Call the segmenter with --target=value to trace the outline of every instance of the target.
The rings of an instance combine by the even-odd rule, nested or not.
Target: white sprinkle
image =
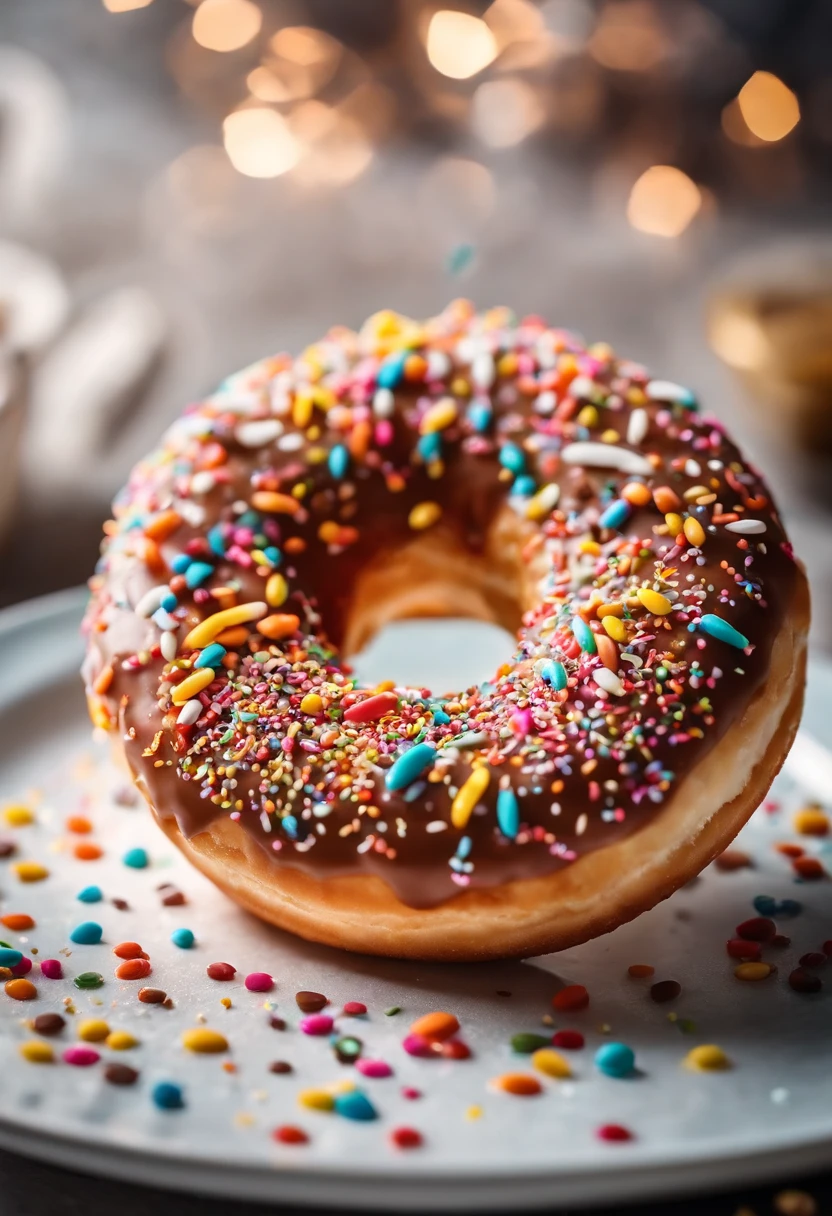
[[[179,622],[169,613],[160,607],[153,613],[151,618],[160,630],[167,631],[174,631],[178,626]]]
[[[479,732],[469,731],[455,737],[449,746],[457,748],[470,748],[479,747],[488,742],[489,736],[483,732]]]
[[[242,446],[249,448],[259,448],[271,443],[280,436],[283,430],[283,425],[277,418],[267,418],[247,422],[240,425],[235,429],[235,437]]]
[[[298,451],[304,446],[305,440],[303,435],[299,433],[291,433],[282,436],[277,443],[278,449],[282,451]]]
[[[169,630],[162,633],[160,639],[160,647],[162,655],[167,661],[171,662],[175,659],[177,652],[177,638],[175,632]]]
[[[565,463],[573,465],[583,465],[588,467],[611,468],[628,474],[646,476],[654,473],[653,466],[643,457],[636,453],[615,445],[593,442],[578,442],[567,445],[563,450],[561,456]]]
[[[638,670],[643,666],[643,660],[640,656],[626,652],[620,654],[621,660],[629,663]]]
[[[626,437],[628,443],[637,446],[643,441],[647,433],[649,425],[649,417],[646,410],[642,408],[637,408],[632,411],[629,418]]]
[[[152,588],[145,593],[134,607],[134,611],[137,615],[145,618],[149,618],[156,612],[165,596],[169,594],[170,588],[166,585],[159,585]]]
[[[382,387],[377,390],[374,395],[372,405],[373,411],[376,417],[381,418],[388,418],[392,416],[394,409],[394,395],[390,389]]]
[[[447,829],[448,825],[445,821],[439,820],[432,820],[426,824],[425,831],[431,834],[443,831]]]
[[[591,673],[596,684],[600,688],[609,694],[617,696],[624,695],[625,689],[617,674],[604,667],[599,667]]]
[[[585,832],[588,822],[588,816],[583,812],[576,821],[575,828],[576,835],[580,836]]]
[[[533,410],[540,415],[549,415],[555,410],[557,403],[557,399],[555,393],[550,390],[546,390],[538,395],[533,402]]]
[[[692,478],[700,477],[702,471],[700,465],[695,459],[690,458],[687,459],[684,467],[684,471],[686,475]]]
[[[198,698],[193,698],[185,703],[179,713],[177,720],[177,724],[184,725],[193,725],[201,715],[203,711],[203,706],[201,702]]]
[[[487,391],[494,383],[496,372],[493,356],[488,352],[482,352],[475,357],[471,365],[471,379],[474,386],[479,389]]]
[[[204,522],[205,516],[204,508],[189,498],[188,500],[177,500],[176,509],[189,525],[195,528],[200,528]]]
[[[203,495],[209,493],[214,487],[216,483],[214,474],[207,470],[203,470],[197,472],[192,475],[190,483],[190,490],[192,494],[199,495]]]
[[[726,524],[726,530],[739,534],[750,535],[766,533],[767,525],[761,520],[744,518]]]
[[[598,386],[590,377],[579,375],[572,380],[569,387],[569,395],[574,398],[585,398],[594,399],[598,393]]]
[[[446,352],[435,350],[430,350],[427,355],[427,372],[426,379],[429,381],[442,379],[448,374],[451,368],[451,362],[449,357]]]
[[[645,390],[649,398],[660,401],[688,404],[693,403],[694,395],[690,390],[673,382],[662,380],[653,380],[648,383]]]

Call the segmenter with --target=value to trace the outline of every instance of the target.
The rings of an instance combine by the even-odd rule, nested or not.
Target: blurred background
[[[363,0],[2,0],[0,7],[0,317],[4,356],[0,387],[0,519],[5,522],[3,603],[83,581],[92,568],[108,503],[130,468],[172,417],[231,370],[277,349],[297,349],[335,321],[354,325],[383,305],[422,317],[458,295],[544,315],[649,364],[657,374],[688,384],[740,437],[772,481],[815,588],[817,644],[830,645],[832,401],[832,7],[828,0]]]

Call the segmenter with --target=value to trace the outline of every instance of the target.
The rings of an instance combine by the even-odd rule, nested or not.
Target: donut
[[[767,487],[715,420],[700,413],[693,393],[539,318],[457,302],[425,323],[380,311],[357,332],[337,327],[296,358],[282,354],[255,364],[185,411],[154,454],[137,464],[108,521],[86,620],[85,683],[93,724],[107,732],[167,837],[230,898],[267,921],[317,942],[373,954],[432,960],[469,960],[532,955],[564,948],[610,930],[672,894],[724,850],[765,795],[792,742],[801,712],[809,614],[807,587]],[[360,684],[348,662],[387,621],[450,616],[497,622],[517,635],[515,652],[487,682],[461,691]]]

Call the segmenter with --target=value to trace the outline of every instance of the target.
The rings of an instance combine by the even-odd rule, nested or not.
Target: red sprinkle
[[[303,1129],[294,1125],[282,1125],[273,1130],[272,1136],[274,1140],[280,1143],[297,1145],[308,1143],[309,1137]]]
[[[18,964],[11,968],[12,974],[16,977],[21,977],[27,975],[32,969],[32,961],[28,956],[24,956]]]
[[[750,941],[739,938],[731,939],[726,942],[726,949],[728,954],[731,958],[749,961],[758,961],[761,957],[761,943],[757,941]]]
[[[799,960],[799,966],[807,968],[816,969],[825,965],[827,958],[826,953],[810,952],[803,955]]]
[[[398,701],[397,695],[392,692],[384,692],[355,703],[344,712],[343,717],[344,721],[355,723],[364,723],[377,720],[397,707]]]
[[[559,1048],[569,1050],[577,1050],[583,1048],[585,1044],[584,1036],[580,1031],[566,1029],[557,1031],[553,1036],[552,1041],[553,1046]]]
[[[452,1039],[441,1044],[441,1049],[439,1053],[443,1058],[447,1058],[461,1060],[470,1058],[472,1054],[471,1049],[462,1040]]]
[[[225,962],[218,962],[208,965],[206,970],[208,977],[216,981],[224,982],[232,980],[236,973],[236,969],[232,965]]]
[[[408,1100],[415,1100],[421,1098],[422,1094],[421,1091],[413,1087],[402,1087],[401,1091],[402,1097]]]
[[[745,921],[738,925],[736,929],[737,937],[747,941],[762,942],[769,942],[775,937],[777,930],[775,922],[769,918],[763,917],[755,917]]]
[[[828,876],[822,864],[817,858],[809,857],[801,857],[793,860],[792,863],[793,868],[800,877],[806,881],[816,881],[827,877]]]
[[[632,1132],[624,1126],[616,1124],[608,1124],[598,1127],[596,1134],[599,1139],[610,1142],[624,1142],[632,1140],[634,1137]]]
[[[367,1013],[367,1007],[364,1003],[356,1001],[347,1001],[343,1007],[343,1013],[348,1016],[360,1016]]]
[[[583,985],[574,984],[563,987],[552,999],[552,1006],[559,1011],[578,1011],[587,1008],[590,1002],[589,993]]]
[[[799,966],[791,972],[788,978],[789,985],[795,991],[802,994],[813,994],[819,992],[822,988],[822,982],[819,976]]]
[[[392,1130],[390,1134],[391,1143],[396,1147],[404,1150],[418,1148],[423,1144],[423,1138],[420,1132],[415,1129],[408,1127],[399,1127]]]

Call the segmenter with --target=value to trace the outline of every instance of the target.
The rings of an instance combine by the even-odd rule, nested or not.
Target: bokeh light
[[[615,4],[607,5],[602,11],[588,44],[588,49],[595,60],[603,66],[618,71],[646,71],[652,69],[666,57],[669,48],[666,36],[657,22],[652,5],[642,0],[620,0]]]
[[[219,52],[229,52],[242,48],[256,37],[262,25],[262,14],[259,8],[249,0],[202,0],[193,17],[192,30],[194,40],[204,48]]]
[[[427,30],[426,48],[429,61],[436,70],[447,77],[460,80],[469,78],[479,73],[495,59],[498,53],[498,46],[493,32],[483,20],[461,11],[441,10],[433,14]]]
[[[234,112],[225,119],[223,125],[224,146],[234,168],[244,175],[257,178],[272,178],[288,172],[297,164],[300,156],[300,149],[296,139],[282,115],[270,109],[253,107]]]
[[[498,148],[512,146],[522,141],[538,127],[545,117],[545,111],[532,87],[524,81],[516,78],[482,83],[474,94],[471,121],[473,130],[482,141],[492,147]]]
[[[756,71],[739,92],[737,102],[743,119],[750,132],[760,140],[767,142],[776,142],[784,138],[799,123],[800,111],[797,97],[777,76],[765,71]]]
[[[627,217],[631,226],[642,232],[667,238],[678,237],[690,224],[702,206],[702,195],[696,184],[683,172],[676,167],[665,165],[655,165],[645,171],[638,179],[632,188],[627,207]]]

